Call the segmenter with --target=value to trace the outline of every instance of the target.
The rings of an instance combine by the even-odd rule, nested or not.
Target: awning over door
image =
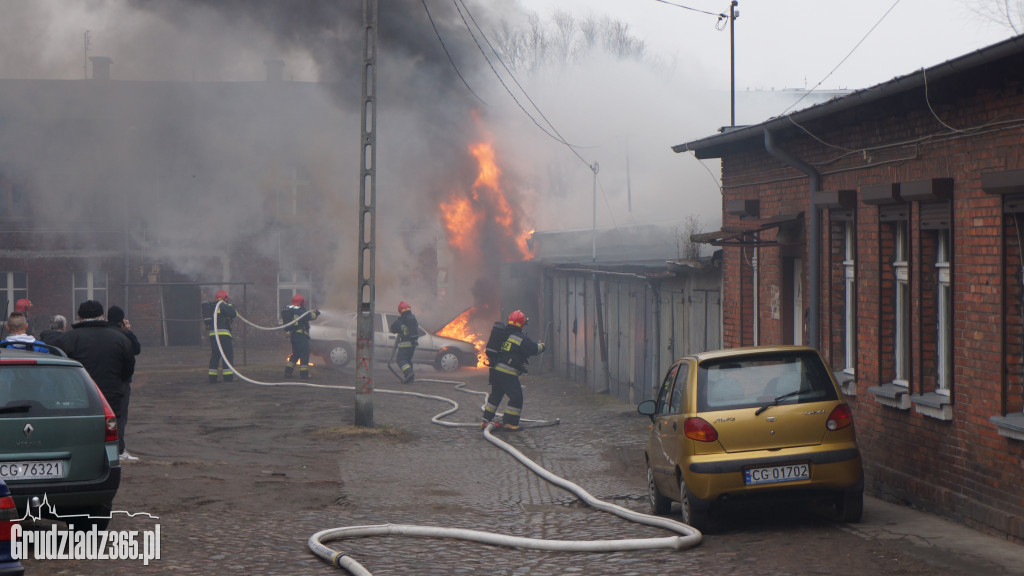
[[[797,233],[802,225],[803,212],[783,214],[756,221],[756,225],[740,227],[724,227],[717,231],[691,235],[689,239],[693,242],[708,244],[715,246],[746,246],[751,247],[791,245],[802,242],[802,235]],[[774,239],[768,240],[759,239],[759,233],[774,228],[778,228],[779,232]]]

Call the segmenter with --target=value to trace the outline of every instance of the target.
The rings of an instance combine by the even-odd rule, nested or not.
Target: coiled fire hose
[[[490,422],[483,432],[485,438],[523,464],[546,481],[577,496],[592,508],[610,513],[632,522],[668,530],[679,535],[656,538],[609,540],[571,541],[527,538],[466,529],[398,524],[369,525],[331,528],[313,534],[308,541],[308,547],[315,555],[355,576],[374,576],[348,553],[328,547],[325,542],[344,539],[377,536],[404,536],[430,538],[452,538],[492,545],[535,550],[581,552],[604,552],[655,549],[684,549],[699,545],[703,536],[697,529],[676,520],[637,512],[597,499],[581,487],[548,471],[510,445],[491,434],[494,424]],[[411,396],[445,402],[453,406],[431,418],[432,423],[452,427],[478,427],[479,423],[450,422],[441,419],[459,410],[459,404],[450,398],[408,391],[374,389],[379,393]],[[330,385],[294,382],[267,383],[253,380],[236,371],[224,356],[218,334],[217,341],[223,360],[241,379],[253,384],[267,386],[301,386],[355,390],[352,386]],[[419,381],[453,384],[459,391],[487,396],[485,392],[466,390],[464,382],[423,379]],[[523,419],[523,423],[531,422],[530,428],[556,425],[560,420],[540,421]],[[238,315],[247,324],[261,330],[281,329],[292,323],[270,328],[261,327]],[[215,310],[214,317],[215,334],[217,314]]]

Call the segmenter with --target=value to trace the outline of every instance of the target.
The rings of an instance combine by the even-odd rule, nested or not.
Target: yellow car
[[[763,346],[704,352],[676,361],[668,371],[655,400],[642,401],[637,410],[653,420],[645,453],[650,507],[654,514],[668,514],[674,501],[681,504],[683,521],[700,530],[706,530],[715,503],[747,497],[829,496],[835,503],[838,520],[857,523],[862,517],[864,481],[860,452],[856,442],[852,413],[825,362],[814,348],[798,346]]]

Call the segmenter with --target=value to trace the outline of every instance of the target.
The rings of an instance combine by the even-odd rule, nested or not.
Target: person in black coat
[[[94,300],[86,300],[80,304],[77,312],[78,322],[72,325],[72,330],[66,332],[54,341],[54,345],[62,349],[68,357],[80,362],[97,385],[116,416],[120,417],[125,393],[125,383],[131,380],[135,366],[135,353],[130,338],[121,331],[112,329],[105,318],[103,304]]]
[[[131,391],[131,377],[124,384],[124,393],[122,399],[122,404],[119,411],[115,411],[117,415],[119,442],[119,460],[133,461],[139,459],[125,450],[125,435]],[[137,337],[131,329],[130,323],[122,309],[115,305],[108,308],[107,319],[110,327],[125,334],[131,340],[133,353],[137,356],[141,351],[141,345]],[[132,363],[134,372],[135,360],[133,356]]]

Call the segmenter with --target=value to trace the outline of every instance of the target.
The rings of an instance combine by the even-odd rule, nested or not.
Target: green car
[[[83,366],[55,348],[51,354],[0,347],[0,476],[8,485],[20,514],[24,516],[26,506],[33,505],[30,514],[67,521],[77,529],[106,528],[121,476],[118,454],[118,434],[115,414]]]

